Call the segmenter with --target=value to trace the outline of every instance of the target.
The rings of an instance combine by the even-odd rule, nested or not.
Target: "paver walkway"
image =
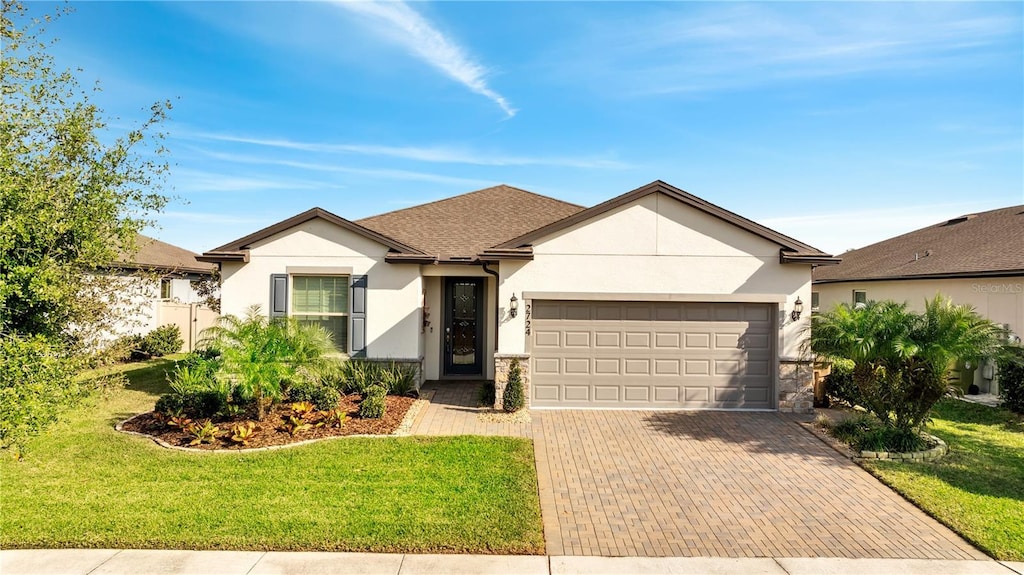
[[[444,384],[426,388],[435,396],[413,426],[412,433],[437,435],[468,434],[522,435],[533,438],[547,553],[551,555],[726,557],[828,557],[928,559],[986,559],[985,555],[800,427],[792,417],[774,413],[703,411],[533,410],[531,424],[494,424],[481,421],[476,403],[476,384]]]
[[[417,415],[410,432],[414,435],[432,435],[437,436],[460,435],[489,435],[529,437],[532,433],[531,424],[491,421],[484,416],[489,410],[479,407],[478,392],[481,382],[441,383],[428,383],[421,390],[421,397],[429,400],[429,404]]]

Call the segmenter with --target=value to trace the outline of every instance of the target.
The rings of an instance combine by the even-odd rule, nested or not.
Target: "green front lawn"
[[[877,462],[866,464],[868,470],[927,512],[997,559],[1016,561],[1024,561],[1024,424],[1021,419],[1007,411],[955,400],[943,400],[936,406],[929,432],[943,439],[950,447],[950,454],[936,463],[908,464]]]
[[[252,453],[185,453],[164,449],[145,438],[117,433],[112,426],[132,414],[151,409],[157,395],[165,391],[164,371],[174,363],[167,359],[129,365],[126,373],[131,383],[70,414],[69,419],[29,443],[25,461],[0,456],[0,548],[59,547],[325,550],[400,552],[542,553],[544,548],[532,446],[526,439],[490,437],[416,438],[355,438],[334,440],[283,450]]]

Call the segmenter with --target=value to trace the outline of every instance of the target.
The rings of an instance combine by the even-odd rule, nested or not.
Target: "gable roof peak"
[[[314,219],[322,219],[377,242],[395,251],[406,253],[422,254],[423,252],[383,234],[336,215],[329,211],[319,207],[314,207],[299,214],[216,248],[205,253],[204,256],[215,256],[216,254],[235,253],[249,249],[250,245],[254,243]]]
[[[536,240],[635,201],[653,193],[661,193],[692,207],[779,245],[782,251],[794,255],[831,259],[832,256],[801,242],[673,186],[659,179],[621,195],[508,241],[492,247],[503,249],[519,248]]]

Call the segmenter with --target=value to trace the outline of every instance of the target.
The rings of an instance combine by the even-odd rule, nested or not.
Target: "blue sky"
[[[170,193],[180,198],[163,213],[151,235],[196,251],[207,250],[317,205],[352,220],[504,182],[589,207],[658,178],[827,251],[841,252],[964,213],[1024,203],[1024,3],[867,3],[359,2],[72,2],[75,12],[50,25],[59,64],[80,68],[83,86],[98,80],[103,89],[94,99],[122,129],[137,121],[154,100],[173,99],[175,107],[166,128],[171,156]],[[31,3],[32,14],[51,10],[50,3]]]

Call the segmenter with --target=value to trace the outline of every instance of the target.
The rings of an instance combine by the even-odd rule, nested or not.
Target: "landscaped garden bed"
[[[203,428],[204,421],[182,421],[180,425],[173,424],[171,418],[154,411],[138,415],[122,423],[119,430],[152,436],[167,445],[207,450],[225,449],[236,450],[262,448],[331,437],[361,435],[391,435],[399,429],[415,400],[411,397],[387,396],[385,414],[379,418],[359,418],[359,405],[363,397],[354,394],[341,397],[335,411],[304,410],[302,405],[297,409],[290,403],[277,404],[271,408],[262,422],[255,419],[254,414],[245,414],[209,423],[216,429],[210,437],[197,442],[197,435]],[[235,430],[250,428],[250,434],[242,439]]]
[[[116,432],[113,425],[139,413],[151,411],[158,396],[172,392],[167,377],[184,358],[177,356],[103,369],[91,376],[125,374],[128,386],[110,390],[68,414],[66,420],[29,441],[23,460],[0,456],[0,502],[0,548],[134,548],[512,554],[544,553],[544,544],[532,443],[529,439],[504,437],[357,437],[315,442],[280,450],[223,450],[219,455],[158,448],[148,439]]]

